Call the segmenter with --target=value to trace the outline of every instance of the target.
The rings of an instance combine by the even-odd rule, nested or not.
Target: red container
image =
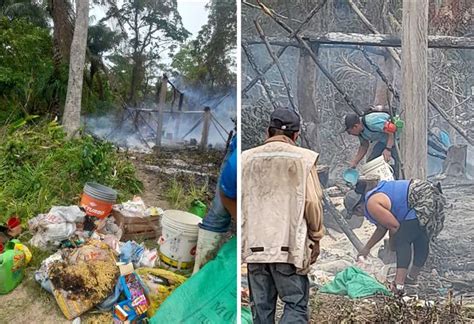
[[[111,213],[113,204],[110,202],[108,202],[94,198],[83,192],[80,204],[84,209],[87,215],[97,217],[101,219],[105,218]]]
[[[9,218],[7,222],[7,227],[11,230],[15,228],[21,224],[20,218],[13,216]]]

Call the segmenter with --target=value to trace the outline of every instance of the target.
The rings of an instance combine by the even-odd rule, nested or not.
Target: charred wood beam
[[[312,10],[305,19],[300,25],[297,29],[295,29],[294,33],[290,35],[290,38],[294,36],[295,34],[300,32],[301,30],[312,18],[325,4],[328,0],[324,0]],[[244,97],[249,90],[259,81],[259,76],[256,76],[242,91],[242,97]],[[268,70],[272,68],[274,64],[274,60],[268,64],[262,69],[262,73],[265,74]],[[289,46],[283,46],[276,54],[277,58],[280,58]],[[259,9],[261,8],[257,6],[258,10]]]
[[[280,74],[286,90],[290,104],[292,108],[294,111],[298,111],[298,109],[294,102],[294,99],[288,79],[285,74],[279,60],[276,56],[267,40],[265,35],[261,26],[256,19],[254,22],[256,29],[261,38],[264,43],[267,50],[278,70]]]
[[[348,0],[348,2],[352,9],[367,27],[367,28],[375,34],[381,34],[375,27],[365,16],[360,10],[357,6],[352,0]],[[400,68],[401,66],[401,60],[399,54],[392,48],[387,48],[387,50]]]
[[[255,9],[260,10],[260,7],[254,4],[250,3],[246,1],[242,1],[242,4],[246,5],[247,7]],[[301,21],[294,19],[290,19],[290,18],[285,16],[278,13],[275,13],[277,16],[283,19],[289,19],[296,22],[301,23]]]
[[[367,34],[349,33],[332,32],[328,33],[306,33],[302,35],[302,39],[310,43],[326,44],[333,45],[358,45],[367,46],[390,47],[401,47],[401,38],[397,36],[384,34]],[[474,49],[474,37],[431,36],[428,36],[428,48],[442,48],[465,49]],[[301,47],[301,45],[291,37],[267,37],[270,44],[272,45],[288,47],[288,46],[297,47]],[[260,40],[255,38],[246,40],[251,45],[264,43]],[[399,59],[397,52],[397,57],[395,60]]]
[[[272,89],[270,85],[265,78],[264,75],[256,63],[253,54],[250,50],[249,46],[246,41],[242,40],[241,45],[244,52],[245,53],[250,64],[259,77],[260,82],[264,88],[268,98],[275,110],[279,107],[278,106],[275,100],[275,96]]]
[[[325,190],[323,190],[323,201],[329,213],[342,230],[352,244],[359,253],[364,246],[364,245],[357,236],[351,229],[349,225],[344,217],[337,209],[333,204]]]
[[[305,48],[310,56],[321,71],[328,79],[339,92],[341,94],[348,105],[353,111],[359,115],[362,115],[362,111],[356,107],[352,101],[349,96],[343,89],[339,83],[334,79],[330,73],[318,59],[308,43],[301,38],[298,34],[294,34],[294,31],[284,22],[273,14],[273,10],[272,10],[267,7],[259,0],[258,2],[263,12],[269,16],[279,25],[284,29],[291,35],[293,35],[301,46]]]

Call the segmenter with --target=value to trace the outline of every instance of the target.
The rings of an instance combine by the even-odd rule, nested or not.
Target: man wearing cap
[[[390,114],[383,112],[371,112],[361,117],[353,113],[345,115],[345,126],[344,131],[351,135],[359,137],[360,145],[356,155],[350,163],[350,168],[355,168],[366,154],[371,142],[376,142],[371,153],[367,159],[368,162],[382,155],[387,163],[393,157],[395,161],[394,170],[394,177],[398,179],[398,156],[394,147],[396,127],[391,121]]]
[[[426,262],[429,252],[429,241],[438,235],[443,227],[445,217],[444,212],[445,199],[439,184],[435,185],[427,180],[407,180],[380,181],[375,188],[368,190],[356,185],[356,189],[348,192],[344,200],[344,204],[348,213],[360,216],[364,215],[372,223],[376,225],[376,229],[364,247],[358,255],[366,257],[374,246],[389,232],[391,249],[396,251],[397,263],[396,276],[391,288],[394,292],[403,293],[405,283],[415,283],[420,270]],[[413,265],[408,273],[408,269],[413,256]]]
[[[254,323],[274,323],[277,297],[286,304],[280,323],[308,323],[309,281],[307,275],[311,265],[315,262],[319,254],[319,242],[323,235],[322,206],[322,193],[316,169],[318,153],[296,146],[295,142],[298,138],[300,127],[300,119],[298,113],[288,109],[277,109],[271,114],[270,124],[267,130],[267,140],[262,145],[242,153],[242,203],[241,207],[242,223],[242,260],[247,263],[250,297]]]

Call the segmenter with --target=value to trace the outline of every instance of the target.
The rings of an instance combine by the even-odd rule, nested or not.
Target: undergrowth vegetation
[[[209,206],[211,198],[208,185],[207,183],[201,184],[197,183],[193,177],[175,177],[170,183],[167,187],[166,194],[166,198],[171,205],[172,208],[176,209],[187,210],[191,205],[194,200],[199,200],[205,203]]]
[[[142,183],[136,178],[134,165],[119,155],[111,144],[97,141],[91,137],[86,135],[79,139],[68,140],[59,124],[55,122],[41,122],[35,125],[24,125],[28,122],[23,120],[16,124],[0,128],[0,223],[4,222],[11,214],[17,214],[24,222],[40,213],[48,212],[52,205],[65,205],[78,204],[85,183],[91,181],[100,183],[112,187],[119,192],[118,201],[126,200],[142,190]]]

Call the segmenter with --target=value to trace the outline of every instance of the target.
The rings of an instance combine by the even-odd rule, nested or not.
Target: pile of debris
[[[162,218],[184,215],[193,219],[196,234],[194,238],[186,238],[188,244],[193,244],[191,251],[196,250],[199,216],[183,211],[167,211],[154,207],[147,207],[140,197],[120,204],[115,204],[116,193],[112,189],[96,184],[87,183],[80,206],[53,206],[48,213],[38,215],[28,222],[30,233],[33,235],[29,243],[36,248],[52,252],[35,272],[35,279],[45,290],[54,295],[57,303],[66,318],[70,320],[77,318],[96,307],[100,311],[112,314],[115,323],[139,322],[151,317],[173,291],[188,280],[192,267],[183,268],[181,264],[192,264],[189,260],[181,261],[181,257],[194,257],[190,251],[188,256],[169,248],[166,253],[163,244],[174,245],[176,249],[184,242],[179,233],[162,232],[161,223]],[[20,283],[24,273],[28,251],[18,240],[7,246],[7,251],[12,260],[18,260],[6,275],[20,279],[14,282],[10,280],[7,293],[12,290]],[[178,266],[173,267],[161,260],[160,256],[174,261]],[[151,250],[144,243],[155,245]],[[0,271],[1,280],[5,271]],[[140,240],[141,244],[131,239]],[[0,288],[4,285],[0,281]]]

